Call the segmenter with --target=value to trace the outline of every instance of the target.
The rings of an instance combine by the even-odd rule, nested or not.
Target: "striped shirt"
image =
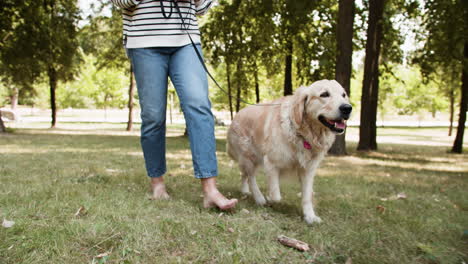
[[[177,3],[183,18],[183,22],[174,4],[174,0],[111,0],[114,5],[122,8],[123,20],[123,35],[124,47],[129,48],[162,47],[179,47],[189,44],[190,40],[187,34],[188,31],[195,43],[200,43],[200,32],[198,26],[196,15],[204,15],[212,5],[212,0],[178,0]],[[162,2],[163,8],[161,6]]]

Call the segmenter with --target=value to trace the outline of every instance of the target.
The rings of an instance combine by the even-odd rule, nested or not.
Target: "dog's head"
[[[346,122],[349,118],[352,110],[352,107],[349,102],[349,98],[342,86],[336,80],[320,80],[309,86],[305,86],[298,88],[293,96],[293,103],[291,111],[291,118],[296,127],[300,128],[305,120],[317,121],[326,128],[338,134],[344,133],[346,126]]]

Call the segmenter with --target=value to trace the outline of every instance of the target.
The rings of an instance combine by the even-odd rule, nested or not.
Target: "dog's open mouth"
[[[319,116],[319,120],[323,125],[327,127],[331,130],[337,133],[343,133],[346,128],[346,120],[342,119],[336,120],[331,120],[327,119],[323,116]]]

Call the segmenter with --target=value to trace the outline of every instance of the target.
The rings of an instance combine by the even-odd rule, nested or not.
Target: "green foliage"
[[[416,113],[429,112],[435,114],[435,113],[443,110],[447,110],[448,104],[444,98],[435,82],[424,83],[418,68],[413,68],[403,67],[399,66],[395,74],[396,78],[389,77],[388,75],[384,77],[381,83],[382,88],[388,90],[383,99],[379,104],[379,111],[384,111],[387,107],[389,101],[393,101],[393,105],[394,105],[398,114],[403,115],[411,115]]]
[[[130,69],[129,61],[126,56],[122,41],[122,17],[121,10],[117,8],[109,1],[103,0],[96,3],[95,7],[97,15],[89,17],[89,23],[80,30],[78,39],[85,54],[92,54],[96,59],[97,69],[106,68]],[[100,10],[105,8],[111,8],[111,15],[110,17],[100,14]]]
[[[88,18],[89,23],[78,30],[75,23],[79,19],[76,1],[55,0],[39,1],[20,1],[4,0],[1,5],[0,14],[4,18],[0,23],[0,104],[8,103],[12,89],[19,87],[20,103],[46,107],[49,93],[48,81],[45,75],[51,66],[57,71],[59,83],[57,90],[58,107],[124,107],[127,96],[129,62],[122,47],[121,33],[122,29],[121,12],[107,0],[101,0],[94,3],[95,14]],[[267,101],[281,96],[284,83],[284,59],[288,52],[288,45],[293,44],[293,86],[297,87],[324,78],[334,79],[336,50],[335,35],[337,16],[337,3],[332,1],[300,1],[284,0],[278,1],[256,0],[250,1],[222,0],[208,14],[200,19],[205,54],[208,63],[218,82],[226,89],[229,76],[234,102],[238,88],[242,98],[250,102],[256,102],[255,81],[259,84],[261,101]],[[440,1],[430,0],[422,2],[420,7],[414,0],[389,0],[385,10],[384,31],[381,64],[381,87],[379,95],[379,112],[383,114],[395,111],[402,114],[414,114],[420,111],[447,111],[448,97],[460,84],[462,42],[466,37],[466,26],[463,22],[465,7],[463,1],[444,0]],[[410,25],[411,29],[418,32],[419,40],[426,45],[415,53],[413,59],[421,67],[423,78],[412,69],[406,69],[400,65],[405,57],[401,49],[407,24],[409,20],[418,22]],[[364,46],[367,15],[367,0],[357,6],[355,27],[354,50],[359,52]],[[212,84],[210,93],[215,109],[228,109],[228,96]],[[359,108],[361,79],[359,70],[355,75],[352,86],[351,100],[357,113]],[[110,8],[111,12],[108,18],[99,12],[104,8]],[[227,77],[228,66],[230,73]]]
[[[423,75],[430,78],[432,74],[439,75],[451,75],[458,79],[461,74],[463,58],[463,46],[468,39],[468,24],[467,20],[468,14],[468,3],[463,0],[427,0],[424,5],[422,23],[423,28],[418,31],[418,37],[425,45],[415,53],[413,62],[420,65]]]
[[[115,68],[105,68],[97,71],[96,58],[90,55],[84,56],[83,63],[80,68],[80,74],[75,77],[75,79],[67,82],[61,82],[56,92],[58,108],[104,108],[109,107],[124,108],[128,99],[127,93],[128,83],[125,72]],[[46,108],[50,99],[49,89],[47,80],[43,79],[38,80],[34,85],[34,89],[38,94],[30,99],[31,101],[27,104]]]
[[[33,36],[36,32],[36,22],[31,25],[30,20],[35,18],[34,11],[40,4],[32,1],[19,1],[6,0],[1,3],[0,14],[2,20],[0,24],[0,79],[3,85],[6,94],[10,94],[14,87],[19,87],[23,90],[28,90],[28,93],[32,93],[32,84],[39,76],[41,72],[38,63],[37,59],[32,55],[35,48],[33,38],[38,36]]]
[[[3,83],[1,81],[0,83],[0,107],[4,105],[8,102],[8,93],[7,89]]]
[[[50,85],[54,88],[58,81],[67,81],[72,79],[76,73],[77,66],[80,62],[80,57],[78,51],[78,45],[76,37],[77,31],[76,27],[79,17],[79,10],[77,6],[77,1],[60,0],[28,1],[13,1],[7,0],[3,3],[6,7],[1,9],[0,14],[5,22],[0,23],[1,51],[0,76],[7,89],[19,88],[20,101],[27,104],[32,103],[36,93],[32,88],[34,83],[44,76],[48,76]]]
[[[234,91],[241,90],[242,98],[247,100],[254,97],[255,80],[259,79],[261,91],[267,88],[267,92],[262,94],[262,101],[269,98],[268,94],[274,94],[282,88],[284,75],[279,74],[283,71],[284,58],[292,50],[293,62],[296,69],[293,74],[293,83],[296,87],[320,78],[332,78],[334,70],[335,49],[334,44],[334,22],[336,10],[336,4],[329,4],[325,2],[307,1],[271,1],[258,0],[254,1],[221,1],[219,6],[211,11],[208,19],[201,30],[208,58],[215,67],[225,64],[223,71],[227,71],[226,67],[230,68],[233,90],[232,95],[237,96]],[[312,63],[316,63],[318,67],[310,68]],[[219,95],[215,99],[221,99],[223,95]],[[316,41],[319,37],[323,41]],[[276,79],[280,81],[266,81]],[[219,102],[228,101],[224,99]],[[229,77],[224,73],[225,78]]]
[[[128,87],[125,79],[124,78],[125,76],[122,71],[118,71],[114,69],[104,68],[94,73],[93,80],[96,86],[96,88],[91,95],[97,108],[102,108],[113,107],[124,108],[128,100],[127,89]]]
[[[93,99],[92,95],[99,87],[96,85],[94,76],[96,72],[95,59],[91,56],[84,56],[84,62],[80,68],[80,74],[72,81],[65,83],[58,89],[57,94],[57,99],[58,105],[62,108],[90,108],[95,107],[95,103]]]
[[[428,82],[424,81],[419,68],[414,66],[413,67],[400,65],[390,65],[394,73],[382,73],[380,83],[378,110],[380,116],[382,117],[388,114],[410,115],[419,114],[430,113],[434,116],[438,113],[447,112],[449,107],[446,91],[440,87],[447,83],[443,80],[432,80]],[[361,88],[363,71],[360,70],[351,81],[351,102],[356,112],[360,111]]]

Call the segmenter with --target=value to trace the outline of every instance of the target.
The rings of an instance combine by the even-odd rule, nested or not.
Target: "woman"
[[[111,0],[115,5],[122,8],[124,28],[123,32],[124,44],[132,64],[135,75],[140,100],[142,124],[141,129],[141,143],[144,155],[147,173],[151,180],[152,195],[153,199],[169,199],[162,176],[166,173],[165,146],[167,82],[169,76],[178,94],[185,118],[189,136],[195,177],[200,179],[204,196],[203,207],[217,207],[222,210],[233,208],[237,204],[237,199],[228,199],[219,192],[216,186],[216,177],[218,173],[214,129],[214,120],[211,110],[211,104],[208,97],[208,84],[206,74],[189,39],[189,32],[201,55],[200,33],[195,15],[205,14],[211,6],[213,0],[188,0],[184,1],[168,0]]]

